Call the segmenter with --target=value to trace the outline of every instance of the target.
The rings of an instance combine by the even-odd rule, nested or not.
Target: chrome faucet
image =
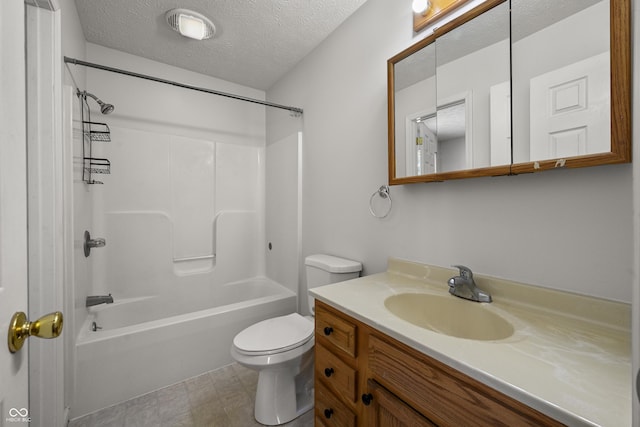
[[[110,304],[114,302],[113,298],[110,293],[109,295],[103,296],[87,296],[86,301],[86,307],[95,306],[95,305],[104,304],[102,303]]]
[[[459,265],[452,265],[459,269],[459,276],[451,277],[448,282],[449,288],[449,293],[455,296],[477,302],[492,302],[491,295],[487,292],[483,291],[477,287],[474,281],[472,271],[467,267]]]

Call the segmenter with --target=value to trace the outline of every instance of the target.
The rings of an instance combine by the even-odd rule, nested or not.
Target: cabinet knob
[[[333,409],[329,408],[324,410],[324,414],[325,418],[330,419],[333,414]]]
[[[330,376],[334,373],[334,369],[332,368],[325,368],[324,371],[326,377],[332,377]]]
[[[363,394],[361,398],[363,403],[367,406],[371,404],[371,402],[373,399],[373,397],[371,393],[366,393],[368,394]]]
[[[329,335],[333,332],[333,328],[329,326],[328,326],[324,328],[324,333],[327,337]]]

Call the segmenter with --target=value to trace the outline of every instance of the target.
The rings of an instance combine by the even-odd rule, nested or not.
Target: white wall
[[[266,201],[265,205],[266,225],[267,250],[266,259],[266,268],[267,276],[295,292],[298,292],[299,277],[298,262],[300,249],[299,244],[299,177],[298,160],[300,153],[299,148],[302,137],[299,133],[294,133],[266,147]]]
[[[74,0],[59,0],[62,21],[61,32],[63,55],[79,59],[85,59],[86,52],[85,47],[86,43],[77,12]],[[82,68],[70,65],[65,65],[64,84],[71,85],[76,84],[83,87],[86,81],[85,71]]]
[[[477,272],[542,286],[627,302],[631,300],[632,255],[632,165],[596,167],[579,170],[560,170],[538,174],[395,186],[390,189],[394,203],[392,213],[384,220],[375,219],[368,212],[369,197],[382,184],[387,183],[387,123],[386,60],[427,34],[422,33],[415,37],[412,31],[411,1],[370,0],[268,92],[268,100],[304,107],[303,204],[303,255],[325,252],[363,261],[365,275],[384,271],[389,255],[442,266],[458,263],[467,265]],[[268,142],[288,134],[291,125],[280,116],[268,112]]]

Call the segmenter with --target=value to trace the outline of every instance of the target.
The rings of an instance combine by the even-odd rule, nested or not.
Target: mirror
[[[435,30],[433,34],[390,59],[388,63],[389,133],[389,184],[398,184],[531,172],[559,167],[580,167],[604,164],[629,162],[631,157],[630,84],[630,0],[569,0],[560,2],[553,0],[488,0],[472,10]]]
[[[616,150],[612,132],[612,101],[620,101],[625,96],[612,93],[612,70],[623,65],[611,52],[612,38],[617,36],[612,31],[610,16],[619,6],[615,0],[575,0],[558,2],[551,0],[511,0],[512,36],[512,76],[513,162],[528,168],[538,168],[546,161],[563,164],[570,160],[574,162],[596,156],[603,159]]]
[[[395,156],[397,160],[396,176],[403,177],[422,175],[435,172],[434,158],[425,153],[431,152],[435,141],[437,131],[436,124],[436,57],[435,43],[429,43],[419,48],[416,52],[398,61],[395,65],[395,74],[394,81],[396,106],[394,113],[395,132],[394,139],[399,142],[395,146]]]
[[[511,163],[510,147],[509,96],[510,88],[509,2],[503,2],[438,37],[436,41],[437,72],[436,77],[438,111],[437,116],[439,164],[436,172],[447,172],[507,165]],[[501,140],[491,134],[493,128],[494,135],[500,128]],[[495,104],[500,113],[490,109]],[[498,99],[503,103],[498,105]]]

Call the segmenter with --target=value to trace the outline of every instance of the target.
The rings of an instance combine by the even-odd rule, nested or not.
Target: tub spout
[[[114,302],[113,298],[110,293],[109,295],[105,296],[87,296],[86,301],[86,307],[94,306],[97,305],[102,304],[104,303],[109,304]]]

